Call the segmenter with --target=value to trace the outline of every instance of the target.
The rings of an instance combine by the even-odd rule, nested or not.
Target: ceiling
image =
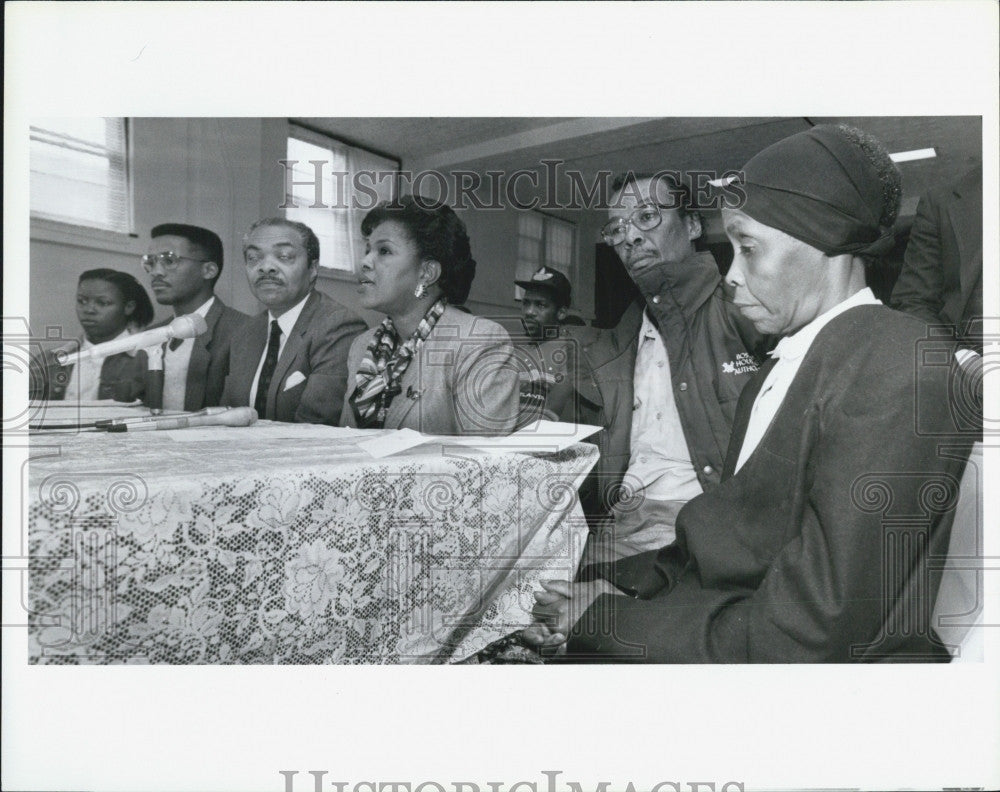
[[[542,159],[558,159],[562,170],[578,170],[586,184],[591,184],[598,171],[712,170],[719,172],[738,168],[763,147],[814,124],[844,122],[861,128],[879,138],[893,152],[935,147],[938,157],[900,164],[904,190],[903,215],[912,214],[918,196],[931,187],[958,177],[981,160],[982,133],[980,117],[778,117],[554,118],[550,117],[444,118],[296,118],[307,127],[400,160],[403,169],[415,172],[428,169],[514,172],[520,168],[543,172]],[[518,194],[531,195],[527,188]]]

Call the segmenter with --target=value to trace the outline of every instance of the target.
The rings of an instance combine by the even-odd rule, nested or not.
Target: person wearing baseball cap
[[[515,353],[519,363],[519,376],[521,384],[520,410],[518,429],[539,419],[560,420],[572,401],[575,358],[572,341],[562,336],[561,325],[567,315],[572,293],[570,281],[563,273],[548,266],[540,266],[529,279],[515,280],[515,284],[524,290],[521,300],[522,322],[526,335],[515,339]]]
[[[677,515],[677,542],[659,550],[582,571],[579,582],[545,581],[523,640],[542,647],[567,644],[568,658],[585,661],[681,663],[948,661],[951,655],[930,624],[965,461],[976,433],[964,431],[948,400],[952,340],[928,336],[923,322],[883,306],[866,286],[865,270],[891,248],[901,194],[901,178],[883,145],[869,135],[851,127],[823,125],[796,134],[761,151],[743,167],[740,207],[722,209],[725,230],[736,253],[726,277],[740,311],[761,332],[783,337],[741,395],[721,484],[690,501]]]
[[[521,301],[522,315],[522,322],[528,335],[539,342],[547,337],[558,336],[560,323],[564,320],[571,302],[571,284],[564,274],[550,267],[542,266],[527,280],[515,280],[515,284],[525,290]]]

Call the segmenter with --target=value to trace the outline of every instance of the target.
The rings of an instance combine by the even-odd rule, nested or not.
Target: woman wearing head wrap
[[[117,339],[143,329],[150,323],[154,315],[154,309],[146,291],[136,279],[128,273],[103,268],[83,272],[80,277],[76,297],[76,314],[85,334],[78,344],[81,351],[98,344]],[[84,401],[110,399],[130,402],[142,396],[142,370],[136,366],[135,353],[121,353],[102,358],[90,358],[75,364],[61,365],[51,351],[34,364],[35,370],[29,386],[30,398],[56,400],[72,399]]]
[[[927,561],[945,553],[967,441],[958,434],[948,407],[948,349],[928,349],[922,324],[882,306],[865,286],[864,267],[890,246],[900,193],[899,176],[883,147],[870,136],[848,127],[820,126],[778,142],[747,162],[738,191],[744,198],[741,208],[723,210],[725,228],[737,254],[726,278],[735,289],[735,302],[760,331],[785,336],[740,398],[722,485],[688,503],[678,516],[676,544],[602,568],[584,570],[585,583],[550,582],[536,595],[535,622],[524,634],[530,644],[559,645],[569,635],[569,656],[610,661],[679,662],[819,662],[948,660],[949,654],[928,624],[940,576]],[[936,453],[941,437],[950,435],[955,452],[945,460]],[[928,365],[943,351],[945,365]]]
[[[411,428],[429,434],[456,435],[490,435],[511,433],[519,410],[519,383],[509,335],[498,324],[457,309],[467,298],[476,269],[465,227],[450,207],[407,196],[395,203],[380,204],[368,213],[361,224],[366,246],[359,277],[360,305],[386,313],[385,320],[353,341],[348,360],[348,388],[341,425],[365,428]]]

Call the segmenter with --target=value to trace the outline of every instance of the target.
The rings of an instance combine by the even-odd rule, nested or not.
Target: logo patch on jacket
[[[725,374],[749,374],[757,372],[759,368],[757,362],[749,352],[740,352],[733,361],[722,363],[722,372]]]

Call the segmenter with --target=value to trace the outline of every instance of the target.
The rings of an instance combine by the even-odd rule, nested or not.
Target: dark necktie
[[[254,406],[260,418],[266,418],[267,398],[269,387],[277,365],[281,331],[277,321],[272,319],[270,334],[266,354],[258,383]]]

